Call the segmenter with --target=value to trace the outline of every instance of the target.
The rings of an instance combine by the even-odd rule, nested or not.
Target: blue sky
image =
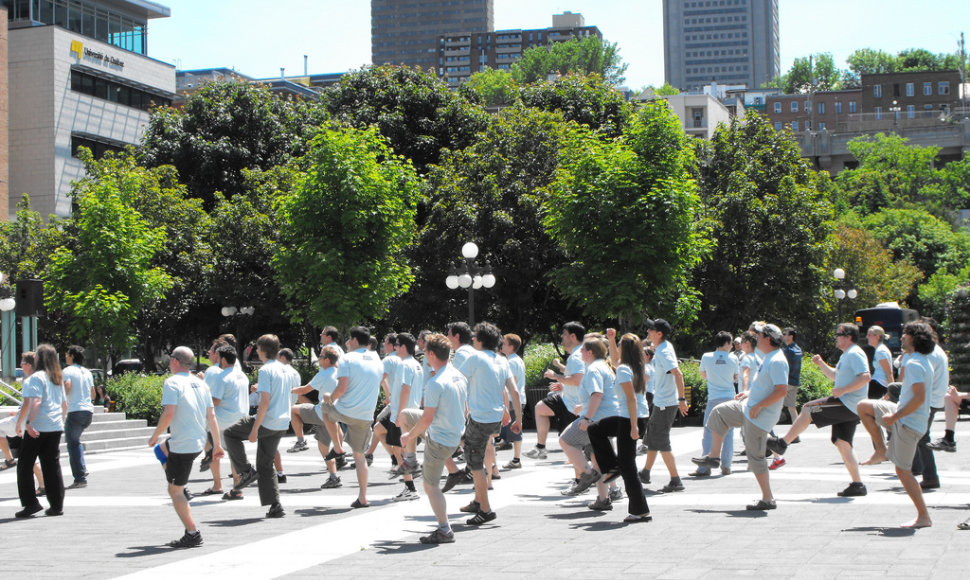
[[[310,73],[340,72],[370,64],[370,16],[368,0],[155,0],[171,8],[172,16],[149,23],[149,55],[184,69],[227,67],[254,77],[276,77],[285,66],[287,75],[303,73],[303,54],[308,55]],[[832,52],[839,67],[854,49],[869,47],[893,52],[912,47],[926,48],[936,53],[956,51],[961,30],[970,35],[970,2],[965,0],[779,0],[782,71],[787,70],[795,58],[817,52]],[[637,88],[650,84],[663,84],[662,0],[495,0],[495,29],[550,27],[552,14],[567,11],[583,13],[587,24],[598,26],[608,40],[618,43],[624,60],[629,63],[627,85]]]

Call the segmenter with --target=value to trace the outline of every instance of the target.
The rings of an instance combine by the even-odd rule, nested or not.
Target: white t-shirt
[[[927,397],[929,398],[931,407],[939,409],[944,407],[945,396],[948,390],[949,384],[949,378],[948,357],[944,350],[937,344],[934,349],[926,358],[930,364],[933,371],[932,388],[927,387]]]
[[[735,395],[734,382],[739,370],[738,360],[726,351],[718,350],[711,352],[705,353],[700,361],[699,370],[706,373],[707,379],[707,394],[708,400],[728,399]]]
[[[756,418],[750,418],[750,408],[764,400],[773,394],[777,385],[783,385],[787,387],[789,375],[789,367],[787,359],[781,349],[776,349],[766,356],[749,384],[749,395],[744,400],[743,404],[745,416],[751,423],[766,432],[771,431],[779,419],[783,405],[784,399],[780,399],[774,404],[761,410]]]
[[[290,406],[295,405],[299,397],[298,393],[293,393],[293,389],[298,388],[302,386],[302,379],[300,373],[290,364],[281,363],[284,367],[287,377],[286,387],[288,391]]]
[[[629,410],[626,399],[626,393],[622,385],[625,383],[633,383],[633,373],[631,368],[627,364],[622,364],[617,367],[614,384],[614,389],[618,403],[618,413],[620,417],[629,418]],[[638,393],[634,390],[637,409],[637,418],[649,417],[649,406],[645,397],[646,389]],[[644,378],[646,381],[647,377],[645,374]]]
[[[168,448],[175,453],[197,453],[203,450],[207,437],[207,409],[213,406],[211,394],[207,385],[201,380],[183,372],[171,376],[164,382],[161,402],[162,406],[175,406],[175,412],[170,427],[171,437],[168,441]]]
[[[652,363],[656,370],[654,378],[654,405],[658,407],[678,406],[678,392],[676,382],[671,372],[673,369],[680,368],[673,345],[669,341],[665,340],[656,347]]]
[[[886,386],[891,382],[884,369],[881,361],[886,359],[892,369],[892,358],[891,351],[884,343],[880,343],[876,348],[874,353],[872,366],[873,368],[872,379],[876,381],[881,385]]]
[[[219,404],[215,409],[216,419],[222,429],[232,425],[240,419],[248,415],[248,402],[247,395],[249,391],[249,381],[247,376],[233,365],[214,374],[215,380],[208,382],[212,399],[219,399]]]
[[[620,411],[614,385],[616,376],[603,359],[598,359],[587,366],[580,387],[580,398],[584,406],[581,416],[586,416],[592,421],[598,421],[604,418],[618,416]],[[590,415],[589,411],[590,399],[594,393],[601,393],[602,397],[599,405],[594,415]]]
[[[507,360],[511,372],[516,384],[522,404],[524,405],[526,400],[526,382],[525,367],[523,359],[513,352],[512,354],[507,356]]]
[[[374,412],[380,390],[380,384],[384,374],[384,367],[377,353],[361,348],[352,352],[346,353],[339,363],[337,374],[338,380],[345,377],[349,380],[347,389],[334,405],[337,411],[351,418],[370,421],[374,419]]]
[[[861,374],[869,372],[868,360],[862,348],[857,345],[853,345],[842,354],[837,364],[834,386],[836,388],[844,388],[853,382]],[[868,388],[866,384],[862,387],[839,397],[841,402],[854,413],[858,414],[857,408],[859,403],[868,397]]]
[[[62,404],[65,400],[65,392],[62,384],[55,385],[49,380],[45,371],[35,371],[24,383],[22,394],[24,399],[31,397],[40,399],[40,405],[36,414],[30,424],[39,432],[56,432],[63,431],[63,424],[64,420]]]
[[[494,351],[483,351],[474,351],[472,356],[467,357],[460,367],[455,366],[468,380],[468,405],[471,418],[480,423],[500,422],[504,416],[505,407],[503,394],[506,382],[511,376],[508,364],[505,358],[500,356]]]
[[[277,360],[269,360],[259,369],[257,393],[268,393],[270,398],[269,407],[263,421],[262,426],[270,430],[284,431],[288,428],[290,420],[290,394],[288,388],[291,380],[284,365]]]
[[[569,377],[579,374],[583,374],[586,370],[586,366],[582,359],[581,344],[573,348],[567,360],[564,372],[564,376]],[[573,386],[563,384],[561,395],[564,403],[567,409],[570,413],[574,412],[575,407],[581,403],[579,392],[579,385]]]
[[[405,384],[410,387],[408,398],[404,408],[418,408],[423,395],[424,375],[420,364],[412,355],[405,359],[401,359],[395,375],[395,382],[391,385],[390,394],[391,415],[390,420],[396,423],[398,414],[401,409],[400,402],[402,389]]]
[[[465,420],[465,410],[467,399],[467,381],[463,374],[457,371],[451,364],[447,364],[428,380],[424,387],[425,408],[435,408],[435,414],[427,431],[429,439],[440,445],[448,447],[456,447],[459,443],[464,430]]]
[[[906,360],[903,382],[899,397],[898,409],[904,408],[914,397],[912,385],[918,383],[923,383],[924,389],[924,396],[921,404],[915,411],[900,419],[900,423],[923,435],[927,431],[930,411],[930,395],[932,387],[933,373],[932,366],[925,355],[915,352]]]

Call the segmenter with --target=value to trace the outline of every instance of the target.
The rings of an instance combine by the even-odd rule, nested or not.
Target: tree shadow
[[[865,533],[868,535],[877,535],[887,537],[905,537],[914,536],[916,529],[893,527],[886,527],[864,526],[862,527],[847,528],[840,530],[843,532],[860,532]]]
[[[705,514],[723,514],[730,517],[739,518],[755,519],[767,517],[767,512],[759,510],[725,510],[703,509],[690,509],[691,512]]]

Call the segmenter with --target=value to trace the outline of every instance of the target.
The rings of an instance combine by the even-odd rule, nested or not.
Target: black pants
[[[602,419],[589,425],[587,431],[600,469],[604,474],[618,466],[621,472],[628,500],[628,512],[633,515],[642,515],[650,512],[637,471],[636,462],[636,451],[637,441],[630,437],[631,425],[630,419],[616,416]],[[640,433],[646,432],[647,418],[641,418],[636,420]],[[615,436],[617,449],[615,453],[609,438]]]
[[[261,505],[271,505],[280,503],[278,483],[275,470],[274,462],[280,440],[286,431],[269,430],[261,425],[258,432],[256,460],[255,468],[258,473],[258,487]],[[248,472],[252,467],[247,458],[244,447],[244,441],[248,440],[256,417],[248,416],[223,429],[222,440],[231,462],[237,473],[241,475]]]
[[[44,480],[46,495],[51,508],[59,511],[63,509],[64,487],[59,459],[59,448],[62,431],[54,432],[40,432],[37,438],[31,437],[25,431],[18,461],[17,472],[19,498],[23,507],[31,507],[39,505],[34,485],[33,468],[35,461],[39,460]]]

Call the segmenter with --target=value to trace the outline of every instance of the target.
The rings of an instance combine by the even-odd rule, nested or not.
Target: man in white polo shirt
[[[155,430],[148,443],[148,447],[154,447],[163,433],[171,426],[171,437],[166,441],[167,457],[165,468],[168,490],[173,506],[185,529],[185,535],[167,544],[174,548],[188,548],[202,546],[202,537],[193,519],[189,503],[183,492],[191,471],[194,460],[203,450],[207,437],[207,425],[213,436],[213,459],[217,460],[224,455],[220,440],[218,423],[215,414],[210,392],[206,383],[188,374],[194,357],[190,348],[180,346],[173,351],[169,362],[172,375],[164,383],[161,403],[163,410]]]
[[[580,405],[579,390],[585,371],[586,366],[582,358],[582,344],[587,330],[581,323],[573,321],[563,325],[561,336],[561,344],[569,354],[565,366],[556,361],[559,372],[549,369],[543,374],[544,378],[555,381],[550,387],[550,392],[544,399],[536,404],[534,411],[537,429],[537,443],[535,448],[525,452],[524,456],[535,459],[547,459],[546,442],[552,418],[556,418],[560,431],[577,419],[576,408]]]
[[[717,405],[734,399],[739,368],[738,359],[730,354],[733,342],[731,334],[721,330],[714,338],[714,351],[706,353],[702,356],[699,367],[702,378],[707,382],[707,402],[704,419],[704,428],[702,440],[702,450],[705,455],[710,451],[712,433],[706,425],[709,415]],[[733,428],[726,433],[721,452],[721,473],[728,476],[731,472],[733,453]],[[696,471],[689,474],[694,477],[705,477],[711,474],[710,468],[699,466]]]
[[[280,503],[279,489],[274,462],[280,440],[288,428],[290,415],[290,394],[287,388],[287,374],[282,364],[276,360],[280,347],[277,335],[267,334],[257,339],[257,353],[264,366],[259,368],[257,392],[261,398],[255,416],[246,416],[224,430],[226,447],[234,468],[239,475],[239,480],[233,490],[241,490],[257,479],[261,505],[271,506],[265,515],[269,518],[281,518],[286,514]],[[248,439],[252,443],[257,443],[256,464],[255,468],[247,459],[243,441]]]

